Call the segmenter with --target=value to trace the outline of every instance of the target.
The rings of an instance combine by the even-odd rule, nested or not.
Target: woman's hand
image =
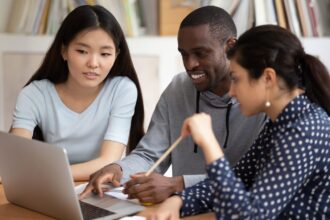
[[[160,205],[151,215],[147,217],[147,220],[177,220],[179,219],[179,215],[180,209],[182,205],[182,200],[180,196],[173,196],[167,199],[162,203]]]
[[[193,115],[185,120],[182,127],[181,134],[184,137],[191,135],[196,144],[202,149],[205,155],[207,163],[208,164],[221,157],[223,157],[223,153],[219,144],[213,132],[211,118],[208,114],[202,113]]]

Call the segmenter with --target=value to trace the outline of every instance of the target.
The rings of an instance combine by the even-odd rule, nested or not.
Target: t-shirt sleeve
[[[118,142],[127,145],[130,131],[131,121],[135,111],[135,107],[137,100],[137,89],[135,85],[132,81],[127,78],[120,81],[118,86],[116,92],[115,98],[112,104],[113,106],[111,109],[109,120],[109,125],[106,133],[104,139],[106,140],[110,140]]]
[[[40,93],[38,89],[32,84],[30,84],[22,89],[18,96],[15,108],[13,113],[13,117],[12,128],[23,128],[28,130],[32,132],[37,124],[40,118],[40,109],[38,108],[42,107],[41,100],[39,100],[40,98]]]

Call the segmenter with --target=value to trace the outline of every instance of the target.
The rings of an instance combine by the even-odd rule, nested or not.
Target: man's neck
[[[210,89],[209,91],[210,91],[215,94],[219,96],[223,96],[229,92],[230,86],[230,79],[231,78],[227,77],[225,78],[219,82],[219,84],[215,87]]]

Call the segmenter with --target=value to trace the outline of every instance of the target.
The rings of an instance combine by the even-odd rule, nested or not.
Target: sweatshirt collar
[[[209,105],[215,107],[219,108],[220,107],[227,107],[229,103],[233,104],[237,103],[236,99],[229,96],[228,93],[222,96],[219,96],[209,91],[205,91],[200,93],[200,98]]]

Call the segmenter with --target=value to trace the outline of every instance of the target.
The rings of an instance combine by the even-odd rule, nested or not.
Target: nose
[[[91,55],[89,58],[87,65],[89,68],[94,69],[98,67],[98,63],[97,56],[95,55]]]
[[[196,67],[199,66],[199,62],[198,59],[197,59],[193,56],[189,56],[185,58],[184,61],[184,65],[187,70],[192,70]]]

